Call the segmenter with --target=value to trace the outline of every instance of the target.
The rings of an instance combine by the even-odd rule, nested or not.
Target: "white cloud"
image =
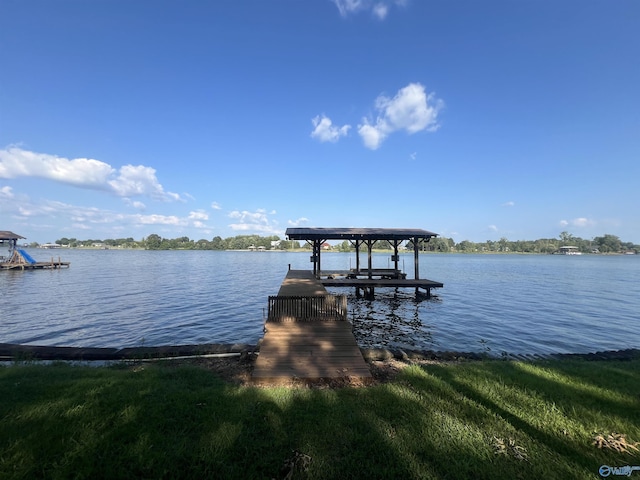
[[[381,129],[374,126],[368,124],[365,119],[365,124],[359,126],[358,132],[362,138],[365,146],[370,149],[374,150],[378,148],[387,135]]]
[[[165,191],[156,176],[156,171],[151,167],[126,165],[117,170],[108,164],[99,160],[84,158],[69,159],[53,155],[27,151],[15,146],[0,150],[0,178],[33,177],[42,178],[82,188],[87,188],[107,191],[122,197],[144,195],[161,200],[180,200],[180,195]]]
[[[288,225],[292,227],[298,227],[298,226],[306,224],[308,221],[308,219],[304,217],[301,217],[295,220],[288,220]]]
[[[569,221],[565,220],[561,220],[559,223],[561,227],[571,226],[579,228],[585,228],[597,226],[597,222],[595,220],[584,217],[579,217]]]
[[[124,199],[125,204],[134,208],[138,210],[144,210],[146,209],[146,205],[142,202],[138,201],[134,201],[128,198]]]
[[[331,120],[323,115],[321,116],[317,116],[312,119],[314,129],[311,134],[311,137],[323,142],[337,142],[342,137],[347,135],[351,125],[344,125],[340,127],[333,125]]]
[[[355,14],[361,12],[369,12],[374,16],[381,20],[385,19],[389,11],[390,6],[394,4],[400,6],[406,5],[407,1],[405,0],[333,0],[339,11],[341,16],[345,17],[351,14]]]
[[[333,0],[342,16],[346,16],[351,13],[354,13],[365,8],[365,5],[369,3],[368,1],[364,0]]]
[[[198,210],[196,211],[191,211],[189,214],[188,218],[191,220],[199,220],[197,221],[204,220],[208,220],[209,218],[208,214],[204,211],[202,210]]]
[[[515,206],[515,202],[513,201],[509,201],[504,203],[501,205],[504,207],[511,207]]]
[[[212,202],[211,207],[214,210],[221,210],[222,208],[218,202]]]
[[[372,10],[373,14],[381,20],[383,20],[387,16],[389,8],[386,4],[382,3],[378,3],[373,6]]]
[[[578,227],[590,227],[595,225],[596,223],[594,220],[582,217],[581,218],[577,218],[572,221],[572,225]]]
[[[7,199],[12,199],[16,196],[13,193],[12,188],[8,186],[3,186],[5,187],[0,188],[0,198]]]
[[[499,230],[497,226],[495,225],[490,225],[489,224],[488,229],[493,232],[497,232]]]
[[[71,160],[51,155],[27,151],[18,147],[12,146],[0,151],[0,178],[33,177],[45,178],[64,183],[91,188],[97,188],[104,187],[109,178],[116,171],[106,163],[94,159],[80,158]]]
[[[232,230],[237,231],[257,232],[271,234],[282,234],[282,230],[278,228],[278,222],[268,216],[277,214],[273,209],[270,213],[263,209],[259,209],[254,212],[236,210],[229,213],[228,217],[238,221],[228,225]]]
[[[411,161],[415,161],[417,157],[417,152],[414,152],[410,154],[409,157]]]
[[[136,215],[131,217],[137,219],[138,223],[146,225],[162,225],[183,226],[188,223],[184,220],[177,216],[171,215],[170,216],[157,214],[151,214],[147,215]]]
[[[205,230],[207,227],[204,222],[209,218],[206,212],[198,210],[189,212],[187,216],[136,213],[132,214],[122,213],[104,209],[74,205],[58,201],[45,200],[35,203],[26,195],[15,196],[19,201],[5,194],[9,193],[13,195],[9,187],[2,187],[0,191],[0,210],[5,214],[12,216],[20,222],[37,223],[39,227],[43,227],[43,221],[56,221],[64,225],[68,225],[75,229],[91,230],[107,228],[111,232],[117,229],[128,231],[143,226],[151,226],[192,227]]]
[[[358,131],[366,147],[375,151],[391,133],[402,130],[410,134],[416,133],[420,131],[436,131],[439,127],[437,117],[444,104],[442,100],[436,98],[433,93],[427,94],[424,86],[418,83],[412,83],[401,89],[392,99],[382,95],[375,100],[375,108],[379,111],[375,120],[364,118],[362,124],[358,125]]]

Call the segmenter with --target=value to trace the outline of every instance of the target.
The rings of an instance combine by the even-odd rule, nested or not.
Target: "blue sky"
[[[186,236],[195,240],[255,233],[282,236],[288,226],[424,228],[459,241],[556,238],[564,231],[587,239],[609,233],[640,244],[640,3],[636,0],[403,0],[171,0],[0,0],[0,229],[13,230],[31,241],[48,242],[63,237],[83,239],[142,238],[154,232],[166,238]]]

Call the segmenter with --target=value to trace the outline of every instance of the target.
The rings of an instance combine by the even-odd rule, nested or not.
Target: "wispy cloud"
[[[14,195],[10,187],[1,187],[0,192],[0,210],[5,213],[16,221],[29,224],[35,222],[42,226],[42,221],[56,220],[75,229],[90,230],[97,230],[112,232],[116,230],[134,230],[141,226],[148,226],[153,225],[179,227],[191,227],[199,229],[211,228],[204,223],[209,217],[204,211],[198,210],[191,212],[186,216],[134,213],[123,213],[101,208],[80,206],[53,200],[43,200],[35,202],[25,195]]]
[[[0,199],[12,199],[16,196],[15,195],[12,188],[8,186],[3,186],[5,187],[0,188]]]
[[[422,131],[436,131],[439,127],[437,120],[438,114],[444,106],[444,102],[436,98],[434,93],[427,94],[424,86],[419,83],[412,83],[398,91],[392,99],[381,94],[375,101],[375,107],[378,112],[375,119],[363,118],[362,124],[358,125],[358,131],[366,147],[373,150],[379,148],[382,142],[392,133],[403,130],[409,134],[413,134]]]
[[[125,204],[134,208],[138,210],[144,210],[146,209],[146,205],[142,202],[138,201],[134,201],[128,198],[124,199]]]
[[[407,0],[331,0],[336,4],[341,16],[346,17],[349,15],[364,12],[369,12],[375,17],[381,20],[384,20],[388,14],[392,5],[402,6],[406,5]]]
[[[310,136],[322,142],[337,142],[342,137],[347,135],[351,125],[335,126],[330,119],[324,115],[313,117],[312,121],[314,128]]]
[[[508,201],[504,203],[500,206],[507,207],[511,207],[515,206],[515,202],[513,201]]]
[[[156,170],[151,167],[140,165],[125,165],[117,169],[106,163],[96,159],[82,158],[70,159],[49,154],[29,151],[16,146],[11,146],[5,149],[0,150],[0,178],[10,179],[20,177],[37,177],[81,188],[106,191],[121,197],[146,196],[157,200],[168,201],[182,200],[179,194],[165,191],[156,176]]]
[[[214,210],[220,210],[222,209],[221,205],[217,202],[212,202],[211,207]]]
[[[292,227],[296,227],[307,224],[308,223],[308,219],[304,217],[301,217],[295,220],[288,220],[288,225]]]
[[[583,228],[592,227],[597,225],[596,220],[584,217],[580,217],[570,220],[561,220],[559,223],[561,227],[574,226],[572,227]]]
[[[276,214],[276,211],[272,211],[268,212],[264,209],[259,209],[254,212],[246,211],[247,210],[240,211],[238,210],[230,212],[228,216],[236,222],[229,224],[230,228],[235,231],[250,232],[265,234],[281,235],[282,231],[278,226],[278,221],[270,217]]]

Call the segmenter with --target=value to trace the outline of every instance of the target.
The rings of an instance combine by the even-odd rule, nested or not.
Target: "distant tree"
[[[448,252],[451,250],[450,245],[448,239],[444,238],[437,237],[432,239],[426,244],[430,251],[444,252]]]
[[[156,234],[152,234],[147,237],[147,238],[145,242],[145,248],[149,250],[157,250],[161,249],[162,242],[162,238],[158,235]]]
[[[458,250],[464,252],[472,252],[476,250],[475,244],[474,243],[467,240],[464,240],[458,244],[457,247]]]
[[[215,250],[223,250],[227,247],[224,241],[220,236],[215,236],[210,243],[210,248],[214,249]]]
[[[354,248],[348,240],[344,240],[344,241],[337,245],[336,244],[336,249],[341,252],[350,252],[354,250]]]
[[[572,243],[574,239],[573,235],[568,232],[564,231],[560,233],[559,237],[561,241],[564,245],[567,245]]]
[[[208,240],[204,239],[201,239],[196,242],[195,243],[195,248],[199,250],[206,250],[210,249],[210,244]]]
[[[621,240],[616,235],[606,234],[601,237],[595,237],[593,242],[597,247],[600,252],[605,253],[616,253],[622,250],[622,244]]]

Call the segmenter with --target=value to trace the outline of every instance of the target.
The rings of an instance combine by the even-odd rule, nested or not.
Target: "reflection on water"
[[[349,307],[349,318],[354,326],[354,334],[360,346],[366,348],[395,348],[413,350],[430,350],[434,348],[434,342],[432,334],[432,326],[422,320],[427,318],[425,312],[430,302],[441,302],[438,296],[432,296],[429,300],[424,296],[416,296],[411,289],[376,289],[376,300],[369,300],[363,297],[356,297],[353,293],[347,295]]]
[[[348,295],[349,320],[353,322],[355,335],[361,346],[443,351],[540,354],[640,348],[640,256],[443,255],[421,255],[420,276],[445,283],[431,299],[416,299],[413,289],[376,289],[375,301],[356,297],[352,288],[333,289],[333,293]],[[65,250],[60,253],[62,260],[72,262],[69,269],[45,271],[1,271],[0,281],[0,342],[67,346],[118,347],[208,343],[257,343],[263,332],[264,313],[268,296],[276,294],[288,268],[310,269],[309,253],[178,251],[91,251]],[[354,261],[353,255],[342,253],[323,254],[323,266],[328,269],[347,270]],[[387,268],[389,255],[373,256],[373,268]],[[413,269],[412,254],[401,256],[411,278]],[[40,250],[30,250],[36,260],[43,255]]]

